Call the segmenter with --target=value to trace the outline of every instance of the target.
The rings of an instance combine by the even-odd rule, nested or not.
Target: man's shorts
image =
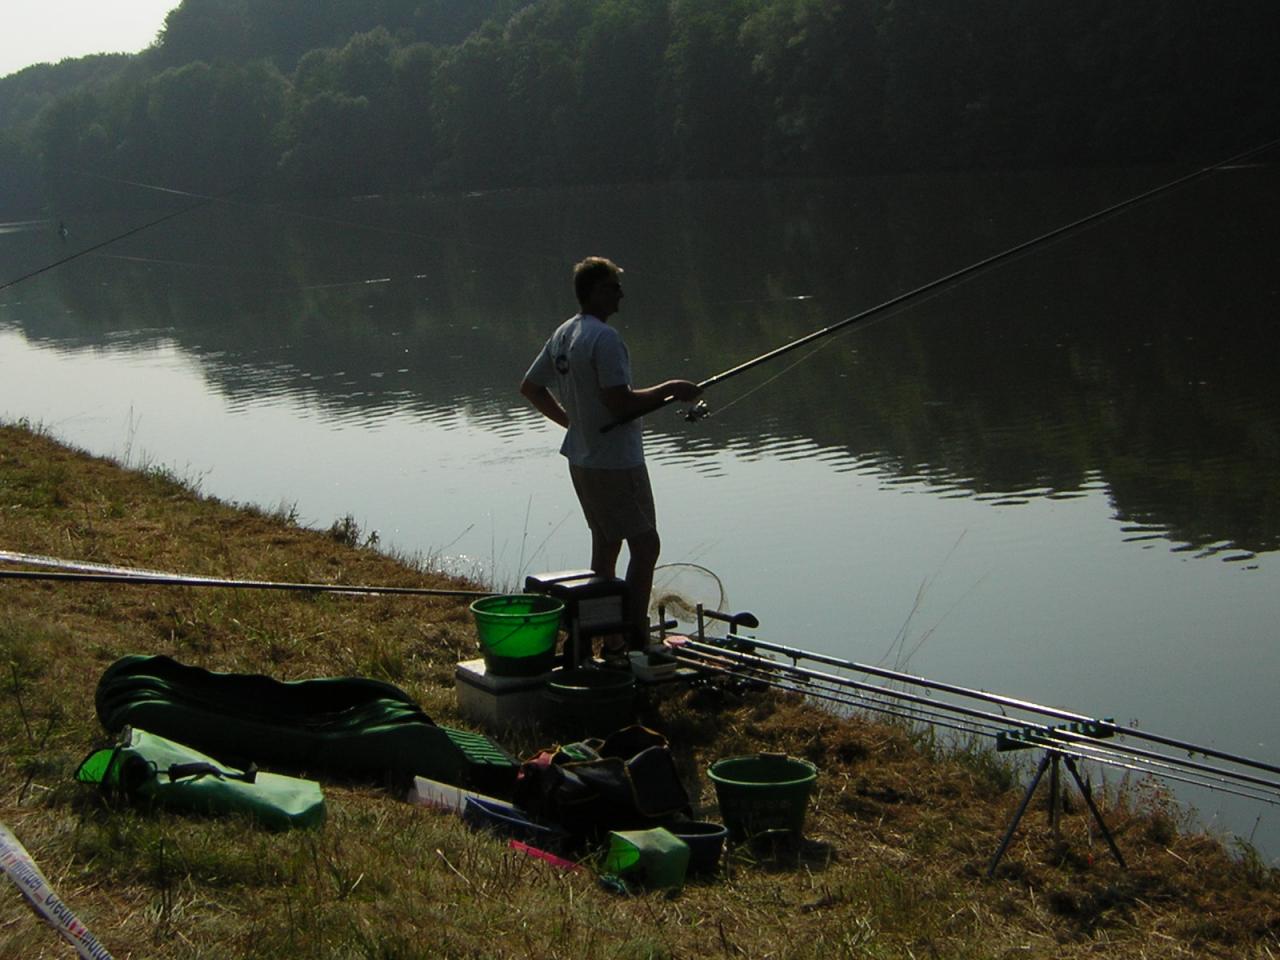
[[[611,541],[622,541],[656,530],[656,512],[647,469],[644,465],[627,469],[597,469],[570,465],[571,478],[589,528],[599,537]]]

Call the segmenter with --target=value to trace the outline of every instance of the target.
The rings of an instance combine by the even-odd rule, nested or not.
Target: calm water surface
[[[1280,761],[1274,686],[1280,663],[1280,399],[1277,395],[1280,234],[1276,167],[1227,171],[887,317],[711,390],[712,419],[688,425],[671,410],[649,417],[647,435],[667,562],[673,587],[759,615],[764,638],[1045,702],[1270,761]],[[0,416],[41,423],[68,442],[139,465],[162,465],[223,499],[295,508],[304,522],[323,527],[348,514],[387,545],[510,586],[532,571],[584,566],[589,551],[552,428],[523,405],[514,388],[544,338],[573,308],[568,265],[587,252],[610,254],[626,268],[627,299],[616,322],[630,342],[637,379],[702,378],[1165,180],[1181,171],[1113,170],[776,184],[749,183],[501,193],[428,201],[364,201],[303,209],[225,204],[194,211],[0,292]],[[76,218],[66,242],[24,210],[0,218],[0,279],[9,279],[167,212],[169,199],[128,187]],[[1214,827],[1258,841],[1269,859],[1280,855],[1280,810],[1182,791]]]

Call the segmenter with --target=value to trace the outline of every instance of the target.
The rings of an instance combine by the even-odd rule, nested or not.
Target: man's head
[[[620,280],[622,269],[609,259],[595,256],[585,258],[574,267],[574,287],[579,304],[583,311],[603,320],[617,311],[623,295]]]

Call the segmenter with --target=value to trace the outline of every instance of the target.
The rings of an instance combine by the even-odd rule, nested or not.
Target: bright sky
[[[180,0],[6,0],[0,36],[0,78],[35,63],[56,62],[64,58],[102,52],[136,53],[151,44],[162,26],[167,13],[179,5]]]

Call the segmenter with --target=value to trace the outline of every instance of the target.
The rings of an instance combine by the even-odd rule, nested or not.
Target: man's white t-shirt
[[[601,429],[616,420],[600,398],[601,389],[631,384],[629,353],[619,333],[595,316],[580,313],[566,321],[553,333],[526,374],[526,380],[553,391],[571,420],[560,451],[575,466],[602,469],[627,469],[643,465],[644,459],[641,425],[638,419],[617,426],[605,433]]]

